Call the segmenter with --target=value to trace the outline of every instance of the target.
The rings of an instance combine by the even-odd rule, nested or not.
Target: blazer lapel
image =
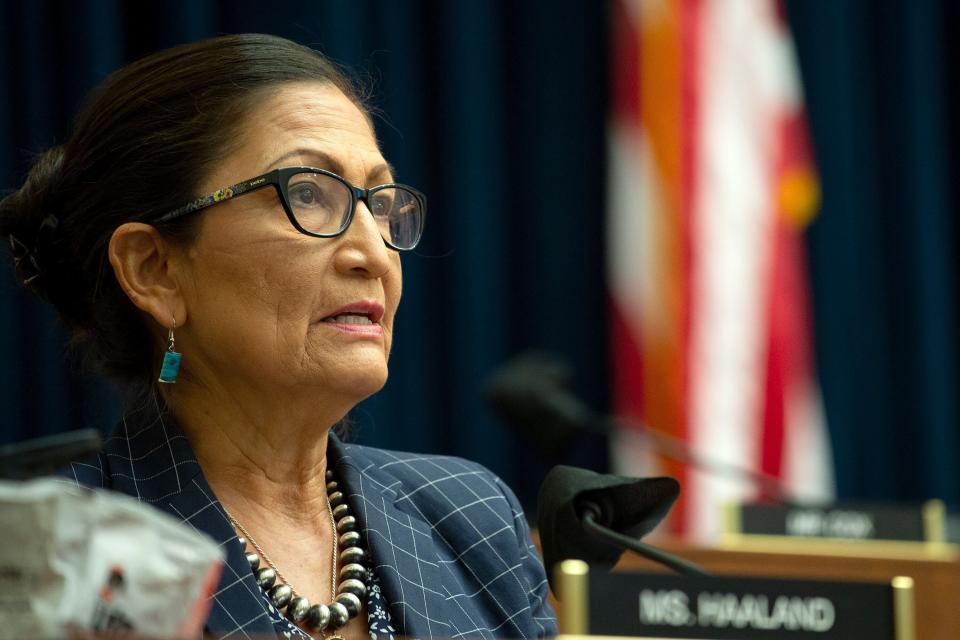
[[[362,459],[361,450],[346,447],[334,436],[330,437],[330,458],[349,494],[348,499],[363,526],[364,539],[387,601],[391,603],[391,616],[401,635],[413,638],[448,637],[454,634],[444,577],[445,573],[436,551],[432,528],[415,513],[408,513],[397,501],[399,497],[394,487],[396,481],[373,464]]]
[[[207,623],[207,631],[216,636],[239,632],[239,636],[260,634],[271,637],[275,633],[262,596],[225,512],[204,478],[192,449],[172,416],[155,405],[143,408],[126,416],[108,446],[117,453],[108,454],[118,467],[114,486],[151,504],[211,538],[227,553],[222,574],[215,593]]]
[[[215,540],[225,552],[226,556],[221,577],[215,592],[206,626],[208,632],[215,636],[225,635],[242,630],[240,637],[259,635],[272,637],[275,632],[258,585],[237,539],[236,534],[225,513],[201,474],[198,474],[168,501],[155,505]]]
[[[115,487],[150,503],[214,539],[226,551],[226,559],[207,622],[207,631],[215,636],[230,635],[272,637],[275,633],[266,605],[227,516],[203,476],[191,448],[170,414],[151,408],[135,418],[129,415],[113,442],[114,456],[124,459],[114,480]],[[466,614],[447,602],[451,592],[449,575],[437,553],[438,545],[432,528],[396,490],[399,481],[363,456],[362,448],[346,447],[331,434],[328,457],[348,491],[348,500],[363,526],[364,539],[387,601],[391,603],[391,616],[400,633],[411,638],[449,637],[470,624]]]

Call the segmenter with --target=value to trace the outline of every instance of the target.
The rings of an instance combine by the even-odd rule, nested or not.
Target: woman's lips
[[[330,313],[321,320],[324,322],[328,322],[339,317],[346,316],[361,316],[366,318],[373,324],[378,324],[384,315],[385,310],[382,304],[374,300],[359,300],[350,303]]]
[[[379,323],[384,314],[384,307],[378,302],[370,300],[362,300],[348,304],[322,319],[321,323],[345,333],[362,337],[383,337],[383,328]]]
[[[368,323],[364,324],[360,324],[349,322],[340,322],[326,319],[320,323],[327,326],[344,333],[361,337],[381,338],[383,335],[383,328],[381,325]]]

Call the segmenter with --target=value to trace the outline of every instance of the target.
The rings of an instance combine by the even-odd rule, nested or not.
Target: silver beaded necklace
[[[366,554],[361,545],[361,536],[357,528],[357,522],[350,512],[350,508],[330,469],[326,473],[328,499],[327,508],[330,518],[333,547],[331,562],[331,602],[327,604],[312,604],[293,588],[262,548],[236,519],[224,508],[229,520],[241,536],[238,540],[242,547],[259,586],[267,595],[273,605],[291,621],[311,631],[318,631],[329,640],[344,640],[339,633],[328,637],[325,632],[339,630],[360,613],[361,599],[366,593]],[[340,582],[338,586],[338,560],[343,566],[339,573]],[[247,551],[248,542],[254,551]],[[261,567],[261,558],[267,566]]]

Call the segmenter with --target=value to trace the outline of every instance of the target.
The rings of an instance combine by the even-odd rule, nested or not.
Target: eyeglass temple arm
[[[271,185],[278,185],[277,170],[225,187],[205,196],[198,198],[183,206],[164,214],[152,221],[155,223],[163,223],[206,208],[246,193]]]

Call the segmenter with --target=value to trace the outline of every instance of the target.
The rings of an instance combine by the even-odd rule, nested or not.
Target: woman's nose
[[[341,242],[337,252],[337,269],[345,273],[363,271],[371,277],[381,277],[391,265],[390,248],[385,244],[378,224],[363,199],[357,201],[356,210],[349,226],[341,237]]]

